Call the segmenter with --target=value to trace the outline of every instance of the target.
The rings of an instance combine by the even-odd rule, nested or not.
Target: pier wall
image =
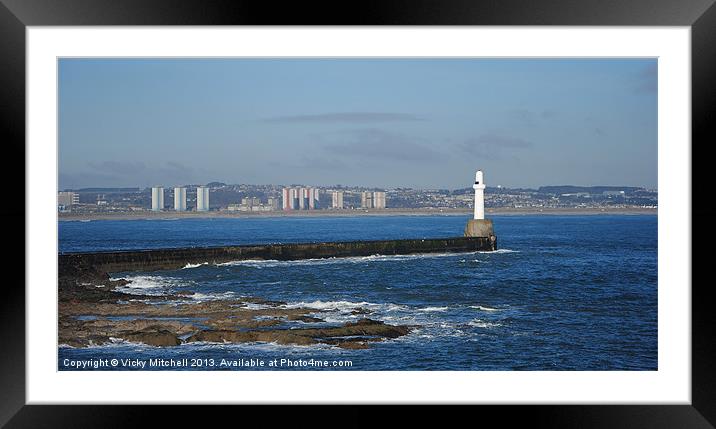
[[[240,260],[260,259],[267,260],[291,260],[378,255],[402,255],[424,253],[487,251],[496,250],[496,242],[494,238],[480,237],[464,237],[429,239],[417,239],[283,244],[249,245],[222,247],[159,249],[150,250],[59,254],[58,259],[59,276],[74,276],[79,273],[91,271],[108,273],[128,271],[149,271],[179,269],[189,264],[218,263]]]

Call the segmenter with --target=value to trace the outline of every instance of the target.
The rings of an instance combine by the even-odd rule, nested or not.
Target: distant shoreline
[[[90,214],[58,213],[58,221],[105,220],[157,220],[180,219],[233,218],[239,219],[254,218],[289,217],[343,217],[376,216],[467,216],[472,215],[472,210],[458,209],[399,209],[363,210],[357,209],[355,210],[331,210],[297,211],[285,212],[281,211],[265,212],[231,212],[225,211],[203,212],[176,212],[172,211],[158,212],[149,212],[97,213]],[[572,208],[546,208],[542,209],[528,208],[487,208],[486,216],[495,215],[503,216],[508,215],[517,216],[526,215],[657,215],[659,209],[653,208],[590,208],[586,209]]]

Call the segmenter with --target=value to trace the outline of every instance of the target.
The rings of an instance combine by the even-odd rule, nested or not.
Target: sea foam
[[[194,264],[188,263],[181,269],[187,269],[196,268],[201,266],[208,265],[208,262],[203,262],[205,263],[200,263]]]
[[[489,253],[487,252],[470,252],[452,253],[448,252],[446,253],[427,253],[403,255],[378,255],[343,257],[319,258],[283,261],[268,259],[264,260],[260,259],[243,260],[231,261],[217,264],[217,266],[247,266],[257,268],[267,268],[285,266],[316,265],[343,264],[355,264],[377,262],[385,262],[446,257],[480,253]]]

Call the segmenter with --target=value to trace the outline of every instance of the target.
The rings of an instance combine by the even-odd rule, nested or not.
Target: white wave
[[[188,263],[181,269],[187,269],[196,268],[201,266],[208,265],[208,262],[205,262],[203,263],[194,264]]]
[[[290,352],[294,351],[299,352],[304,352],[307,350],[343,350],[336,346],[323,343],[317,343],[305,345],[295,344],[282,344],[275,342],[249,342],[241,343],[219,342],[195,341],[196,342],[181,343],[179,347],[194,348],[202,350],[206,349],[213,350],[220,349],[234,351],[246,350],[249,351],[273,351]]]
[[[114,290],[128,294],[134,294],[159,296],[169,294],[179,287],[187,286],[186,282],[182,280],[170,277],[158,276],[137,275],[124,277],[120,278],[129,281],[128,284],[118,287]]]
[[[481,305],[477,305],[475,306],[470,306],[470,308],[477,309],[483,311],[493,312],[496,311],[500,311],[500,309],[482,306]]]
[[[520,251],[508,249],[498,249],[494,251],[479,251],[475,253],[478,253],[493,254],[512,253],[520,253]]]
[[[379,304],[367,302],[334,301],[322,301],[319,300],[311,302],[296,302],[283,305],[284,308],[308,308],[322,310],[353,310],[362,307],[372,307],[374,308],[383,306],[385,304]]]
[[[351,322],[361,318],[367,318],[384,321],[388,321],[392,317],[396,317],[405,311],[411,309],[407,306],[391,303],[378,304],[364,301],[360,302],[342,301],[322,301],[302,302],[293,302],[286,304],[280,307],[287,308],[305,308],[317,310],[316,316],[329,323],[340,323]],[[365,313],[361,312],[353,313],[356,310],[369,310]]]
[[[320,310],[350,311],[360,309],[366,309],[373,312],[378,311],[390,312],[397,311],[407,310],[408,306],[392,303],[374,303],[363,301],[359,302],[343,301],[318,301],[306,302],[302,301],[289,303],[281,306],[285,308],[308,308]]]
[[[220,293],[208,293],[206,294],[197,292],[191,295],[189,295],[186,297],[199,301],[223,300],[231,299],[235,297],[235,293],[230,291]]]
[[[231,261],[217,264],[217,266],[248,266],[256,268],[266,268],[282,266],[321,265],[333,264],[378,262],[389,261],[395,261],[446,257],[479,253],[490,253],[488,252],[448,252],[446,253],[426,253],[402,255],[379,255],[379,254],[367,256],[341,257],[322,258],[282,261],[271,259],[255,259]]]
[[[447,307],[427,307],[423,308],[417,310],[419,311],[424,312],[443,312],[447,310],[449,308]]]
[[[147,276],[139,275],[135,276],[129,276],[121,278],[121,279],[129,281],[129,283],[121,287],[127,288],[136,289],[149,289],[156,288],[167,287],[171,286],[173,279],[167,277],[157,276]]]
[[[502,325],[499,323],[488,322],[483,320],[477,319],[473,319],[472,321],[468,322],[468,325],[480,328],[489,328],[498,327]]]
[[[144,343],[138,342],[129,341],[121,338],[109,337],[109,341],[104,343],[98,344],[91,340],[88,341],[86,348],[99,349],[110,349],[115,348],[124,349],[131,348],[135,351],[142,351],[148,348],[154,348],[154,346],[148,345]]]
[[[358,319],[361,315],[340,314],[338,313],[333,313],[328,315],[324,314],[321,314],[320,317],[324,322],[334,324],[342,324],[354,321]]]
[[[400,311],[408,309],[406,306],[397,304],[393,304],[387,303],[389,304],[384,304],[387,306],[386,311],[390,312],[395,311]]]

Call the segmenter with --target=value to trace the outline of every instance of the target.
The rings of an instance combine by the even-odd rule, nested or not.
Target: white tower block
[[[186,188],[180,187],[174,187],[174,205],[175,211],[186,211]]]
[[[163,187],[157,186],[152,188],[152,211],[162,211],[164,208],[164,191]]]
[[[477,170],[475,178],[475,182],[472,188],[475,190],[474,213],[474,219],[484,219],[484,191],[486,187],[484,183],[483,174],[481,170]]]

